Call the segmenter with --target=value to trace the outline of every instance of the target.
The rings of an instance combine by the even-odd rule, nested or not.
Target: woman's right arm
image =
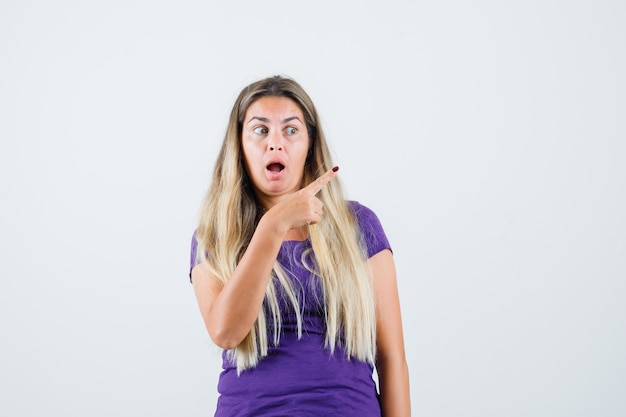
[[[212,274],[204,263],[197,264],[192,271],[192,279],[194,290],[205,325],[213,342],[224,349],[234,349],[248,334],[259,314],[273,267],[282,243],[289,230],[316,223],[321,219],[323,204],[315,196],[319,190],[335,176],[335,171],[330,170],[306,187],[292,194],[266,212],[259,222],[248,247],[228,281],[224,284]]]
[[[192,280],[195,293],[205,325],[213,342],[224,349],[232,349],[240,343],[250,331],[261,309],[265,293],[274,263],[283,240],[283,236],[272,223],[270,217],[266,215],[261,219],[246,251],[226,285],[222,284],[216,276],[212,274],[204,263],[197,264],[192,271]]]

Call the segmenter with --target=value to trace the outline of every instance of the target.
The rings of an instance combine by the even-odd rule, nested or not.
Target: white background
[[[243,85],[268,75],[286,74],[301,82],[317,105],[348,195],[377,211],[392,243],[398,268],[414,416],[622,416],[626,414],[626,125],[626,4],[622,1],[350,1],[0,1],[0,416],[208,416],[214,409],[220,360],[204,329],[188,279],[189,243],[232,103]]]

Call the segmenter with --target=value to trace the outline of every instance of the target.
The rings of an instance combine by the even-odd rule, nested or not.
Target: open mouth
[[[282,164],[278,163],[271,163],[265,168],[268,170],[275,173],[281,172],[285,167]]]

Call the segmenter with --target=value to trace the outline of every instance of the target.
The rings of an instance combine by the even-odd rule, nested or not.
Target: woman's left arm
[[[368,262],[372,272],[374,293],[376,300],[377,322],[377,353],[376,366],[379,379],[382,413],[382,417],[407,417],[411,416],[410,399],[409,376],[405,353],[400,306],[395,267],[391,251],[387,249],[380,252],[370,258]]]

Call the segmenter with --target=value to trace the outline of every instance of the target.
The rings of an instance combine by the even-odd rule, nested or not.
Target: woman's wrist
[[[281,218],[280,213],[273,209],[270,209],[262,216],[257,227],[257,231],[259,231],[264,234],[277,239],[281,242],[283,241],[289,230],[289,228]]]

